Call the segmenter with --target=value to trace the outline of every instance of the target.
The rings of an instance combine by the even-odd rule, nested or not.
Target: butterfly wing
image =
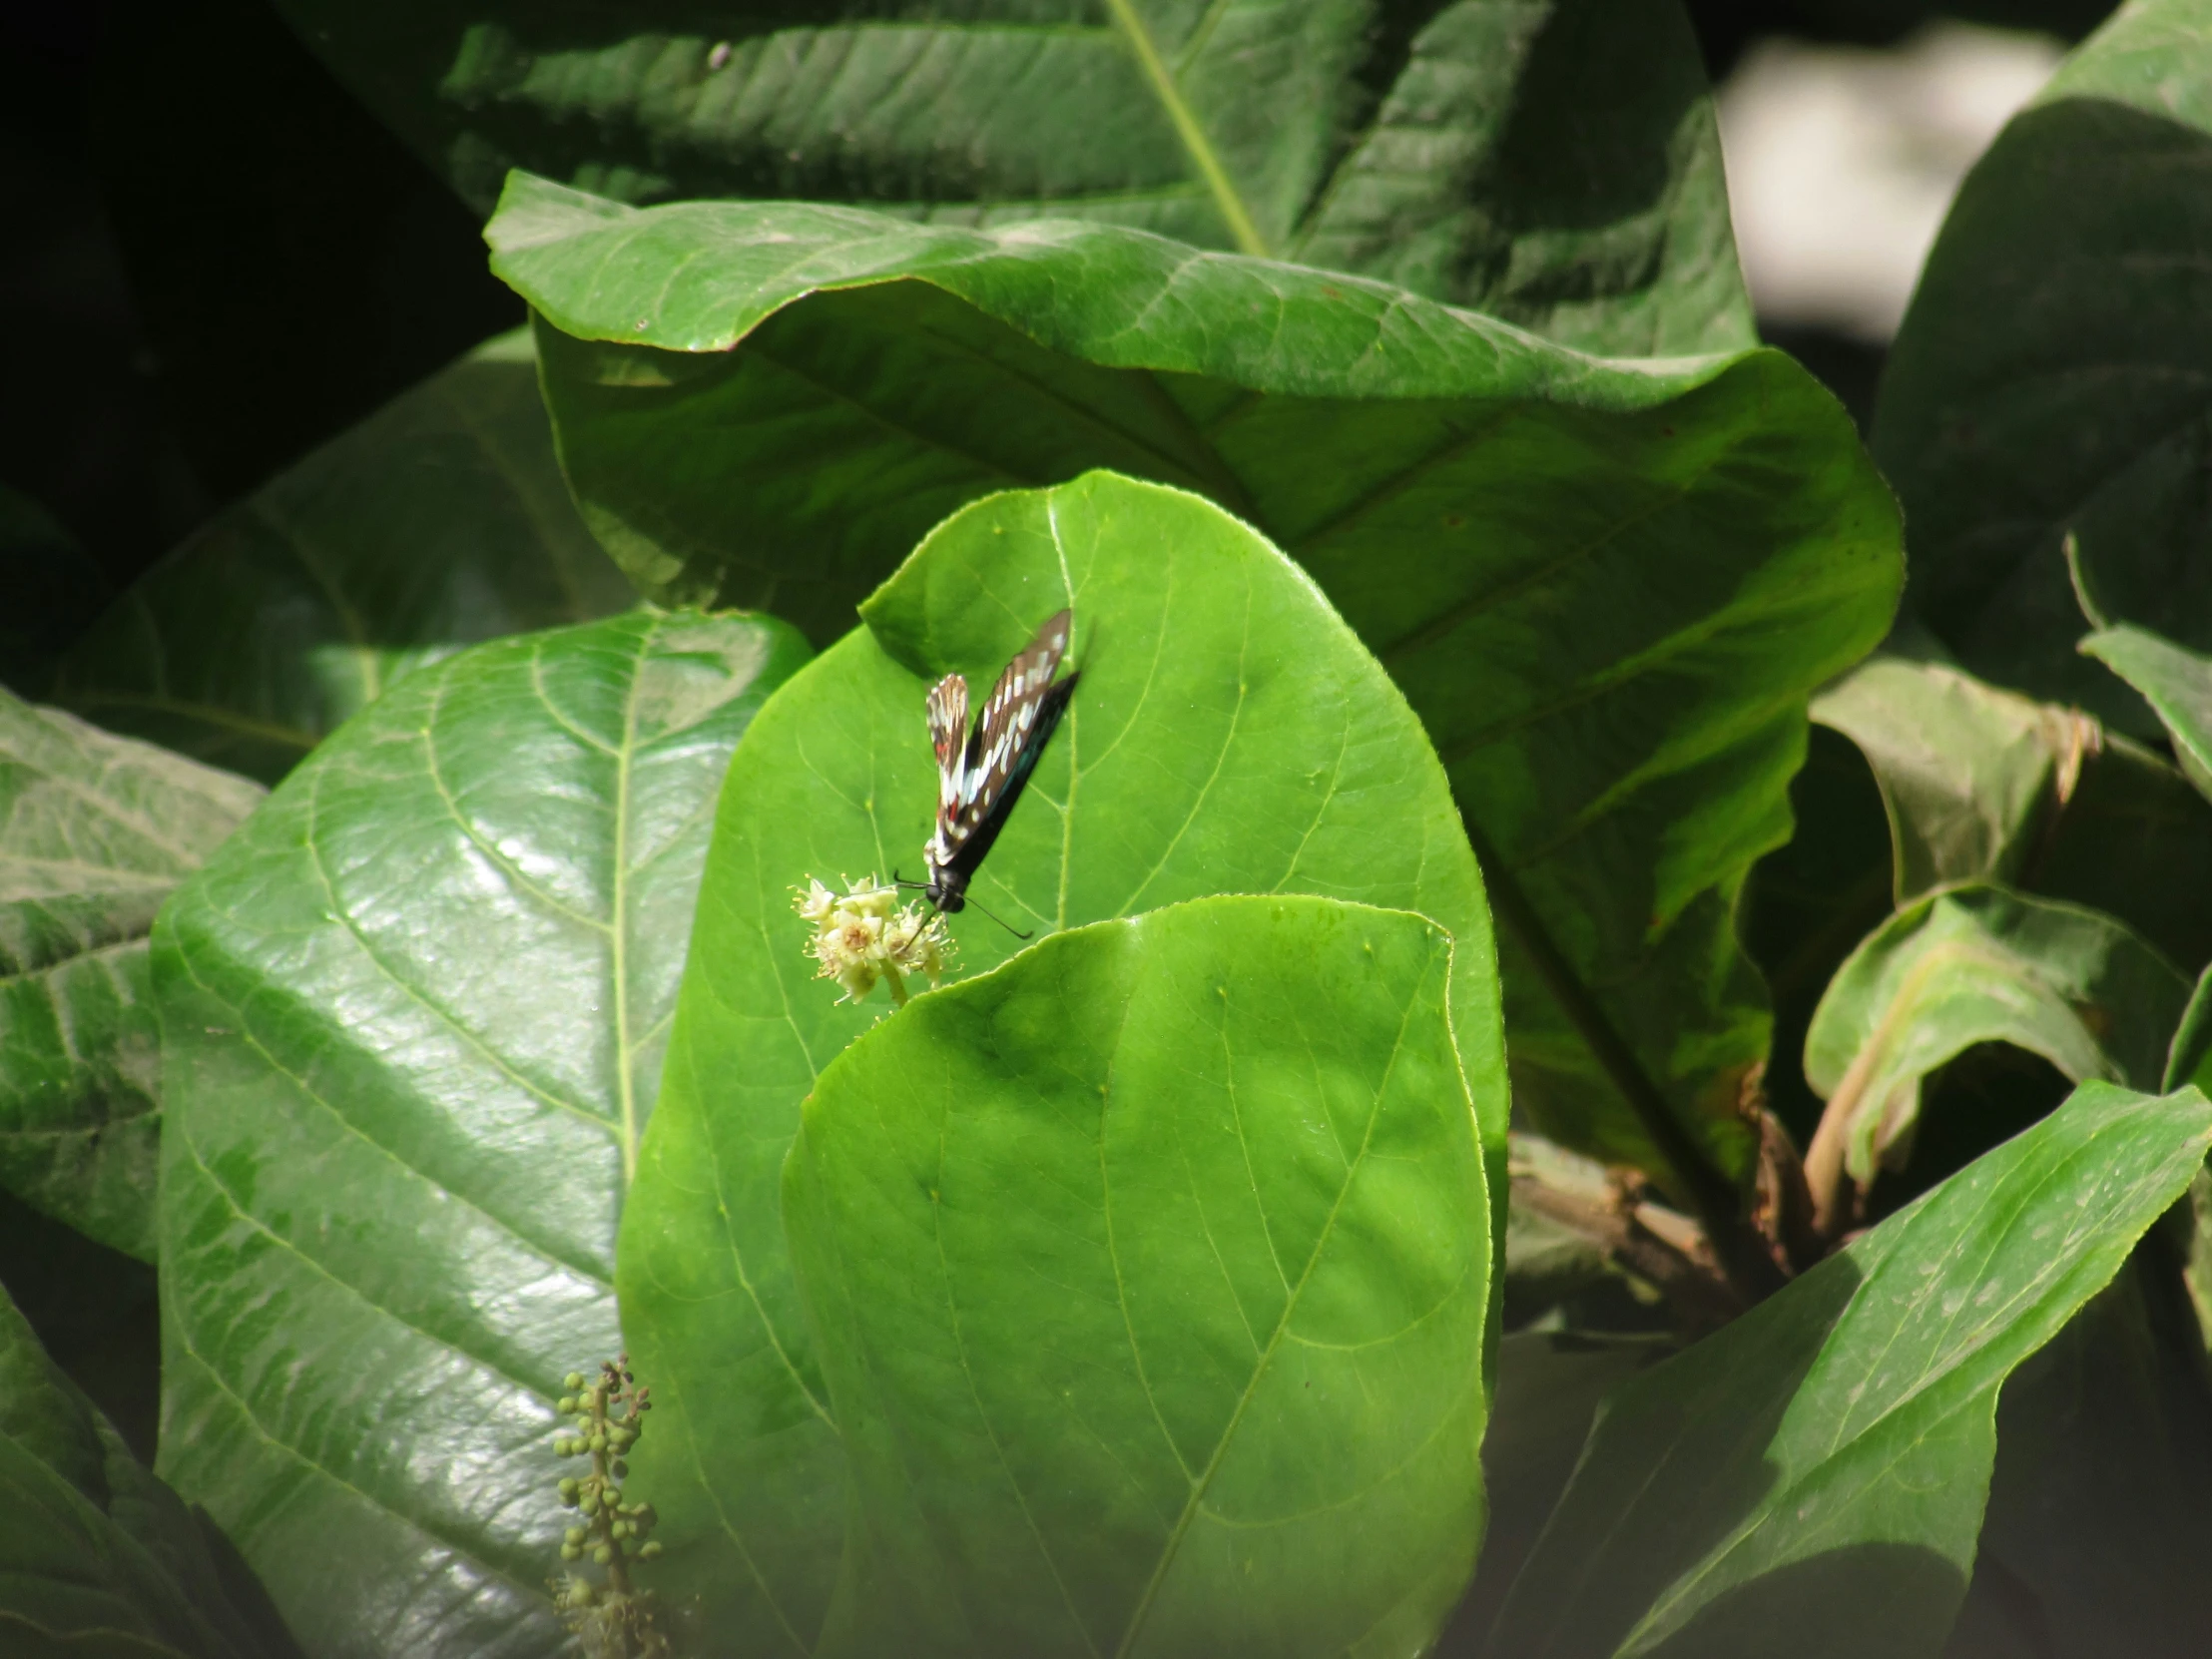
[[[1070,613],[1065,609],[1046,621],[1030,644],[1011,660],[993,687],[954,769],[939,748],[940,798],[937,832],[927,852],[934,866],[954,872],[964,883],[988,852],[1044,748],[1063,715],[1079,675],[1053,679],[1070,643]],[[932,693],[932,731],[934,735],[936,694]]]
[[[1009,662],[982,708],[967,746],[947,865],[964,876],[971,875],[991,847],[1065,710],[1078,676],[1055,682],[1054,677],[1069,645],[1071,614],[1064,609],[1046,621],[1028,646]]]
[[[926,703],[928,728],[939,772],[940,788],[938,823],[940,832],[958,804],[968,720],[967,686],[964,677],[956,673],[945,676],[929,692]]]

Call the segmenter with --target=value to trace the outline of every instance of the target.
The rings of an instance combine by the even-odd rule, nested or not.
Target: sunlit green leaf
[[[1052,491],[1011,493],[978,503],[943,524],[864,609],[868,625],[827,652],[772,699],[738,751],[724,791],[658,1111],[623,1230],[620,1281],[626,1338],[656,1391],[655,1431],[635,1463],[665,1518],[666,1584],[707,1601],[706,1624],[761,1652],[810,1652],[823,1625],[843,1534],[843,1455],[814,1340],[797,1297],[776,1194],[785,1155],[822,1070],[879,1016],[884,1004],[840,1005],[835,985],[817,978],[792,890],[812,880],[919,870],[938,793],[922,712],[927,688],[947,670],[966,675],[974,701],[1046,617],[1071,605],[1081,680],[1067,716],[970,892],[1009,925],[1042,934],[1217,892],[1306,892],[1412,910],[1430,916],[1456,939],[1449,1003],[1482,1133],[1501,1143],[1506,1105],[1495,973],[1480,879],[1439,765],[1400,694],[1304,576],[1260,537],[1200,497],[1100,473]],[[954,919],[957,974],[969,979],[1011,956],[1024,942],[971,907]]]
[[[54,698],[99,723],[273,783],[325,735],[410,671],[486,638],[608,615],[634,604],[634,595],[577,518],[554,457],[526,332],[495,339],[315,452],[213,521],[132,586],[63,660]]]
[[[547,1597],[563,1520],[549,1435],[560,1377],[615,1355],[614,1241],[624,1190],[654,1095],[720,777],[755,708],[806,653],[789,629],[759,618],[640,614],[483,645],[411,674],[317,750],[169,903],[156,934],[153,971],[163,1024],[163,1473],[225,1524],[317,1656],[515,1659],[556,1653],[566,1638]]]
[[[111,736],[67,714],[28,705],[0,690],[0,1184],[41,1210],[116,1249],[151,1261],[155,1235],[160,1036],[149,989],[146,941],[163,900],[215,849],[264,795],[258,786],[146,744]]]
[[[2212,797],[2212,659],[2142,629],[2125,626],[2099,631],[2081,642],[2080,651],[2105,663],[2144,698],[2166,730],[2185,774],[2207,795]]]
[[[706,16],[679,6],[584,0],[555,13],[507,0],[458,9],[442,0],[397,0],[374,7],[282,0],[303,38],[485,213],[514,166],[624,199],[781,198],[849,203],[940,223],[1000,225],[1046,215],[1139,227],[1190,243],[1380,276],[1598,351],[1671,353],[1745,346],[1755,338],[1729,227],[1718,140],[1695,39],[1676,0],[1482,0],[1194,7],[1155,0],[989,0],[980,6],[921,0],[890,13],[850,0],[798,12],[753,6]]]
[[[1815,1014],[1804,1053],[1807,1078],[1830,1105],[1806,1158],[1817,1202],[1837,1163],[1864,1187],[1886,1155],[1903,1156],[1918,1120],[1924,1078],[1976,1043],[2002,1041],[2041,1055],[2072,1081],[2103,1079],[2151,1090],[2162,1082],[2167,1045],[2188,997],[2188,981],[2126,925],[2103,913],[1982,884],[1942,890],[1903,910],[1867,939],[1840,970]]]
[[[1893,505],[1839,406],[1779,353],[1638,365],[1601,363],[1371,281],[1190,250],[1123,230],[1061,224],[982,232],[917,227],[847,209],[708,203],[639,211],[518,176],[489,231],[497,268],[541,309],[548,390],[570,475],[594,528],[648,590],[768,604],[826,639],[843,631],[855,602],[940,516],[980,494],[1110,466],[1209,494],[1300,560],[1403,688],[1448,767],[1503,920],[1517,1097],[1547,1133],[1620,1162],[1639,1163],[1714,1214],[1732,1214],[1751,1150],[1740,1103],[1767,1047],[1763,995],[1734,937],[1732,905],[1750,861],[1786,837],[1786,783],[1804,753],[1804,697],[1870,647],[1887,623],[1900,576]]]
[[[1996,1445],[1997,1394],[2006,1378],[2111,1279],[2142,1232],[2184,1190],[2212,1140],[2212,1107],[2194,1089],[2156,1099],[2093,1082],[2048,1119],[1984,1156],[1731,1326],[1615,1393],[1551,1522],[1510,1598],[1489,1650],[1501,1659],[1587,1659],[1638,1654],[1700,1659],[1801,1649],[1832,1659],[1892,1659],[1939,1653],[1966,1587]]]
[[[1194,901],[1054,935],[992,972],[920,998],[832,1061],[810,1100],[786,1178],[786,1219],[856,1486],[854,1556],[826,1654],[1418,1653],[1454,1603],[1480,1535],[1484,1334],[1490,1264],[1483,1172],[1447,1011],[1452,941],[1422,917],[1312,898],[1227,897]]]

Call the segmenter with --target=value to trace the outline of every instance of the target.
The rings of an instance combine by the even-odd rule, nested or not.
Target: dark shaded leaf
[[[527,334],[499,336],[297,464],[190,539],[130,588],[62,663],[55,699],[108,726],[274,783],[335,726],[408,673],[481,639],[613,614],[635,598],[577,518],[553,452]]]
[[[1796,829],[1790,841],[1758,861],[1746,885],[1740,913],[1741,938],[1765,975],[1774,1004],[1772,1052],[1762,1082],[1771,1109],[1803,1146],[1813,1133],[1822,1105],[1805,1080],[1802,1063],[1805,1037],[1822,993],[1851,951],[1892,912],[1893,856],[1883,797],[1866,759],[1844,735],[1817,723],[1811,732],[1806,763],[1790,784],[1790,805]]]
[[[638,203],[676,198],[785,198],[855,204],[940,223],[999,225],[1046,215],[1140,227],[1196,245],[1360,272],[1502,316],[1586,349],[1633,354],[1742,348],[1756,339],[1729,227],[1718,140],[1695,41],[1676,0],[1421,0],[1200,9],[1136,0],[1072,7],[1049,0],[907,5],[892,15],[852,2],[804,10],[753,5],[715,14],[586,0],[555,13],[507,0],[464,10],[429,0],[358,9],[321,0],[284,0],[282,8],[319,53],[486,213],[512,166]]]
[[[1872,660],[1813,701],[1813,719],[1849,735],[1862,751],[1882,792],[1892,830],[1897,900],[1902,905],[1941,884],[1989,880],[2113,913],[2189,969],[2212,957],[2212,812],[2171,764],[2075,710],[2032,702],[1944,665],[1883,657]]]
[[[1568,1483],[1602,1401],[1613,1388],[1665,1357],[1671,1345],[1663,1338],[1610,1338],[1548,1331],[1510,1334],[1499,1345],[1494,1395],[1481,1453],[1488,1513],[1475,1577],[1435,1650],[1439,1659],[1464,1659],[1480,1651],[1507,1594]]]
[[[0,1650],[17,1659],[297,1659],[297,1648],[256,1585],[230,1571],[225,1542],[129,1453],[110,1426],[49,1360],[13,1304],[0,1293]]]
[[[2004,1385],[1997,1416],[1998,1447],[1971,1589],[1945,1659],[2191,1659],[2205,1648],[2205,1607],[2198,1590],[2202,1564],[2212,1553],[2212,1513],[2202,1499],[2212,1480],[2212,1406],[2201,1358],[2174,1344],[2198,1340],[2194,1324],[2178,1306],[2169,1271],[2148,1242],[2126,1269]]]
[[[167,906],[155,939],[154,971],[163,1024],[164,1473],[223,1522],[317,1655],[551,1656],[567,1639],[546,1596],[563,1518],[548,1437],[560,1377],[615,1354],[614,1237],[628,1176],[652,1102],[709,830],[711,803],[730,753],[763,698],[806,654],[790,630],[764,619],[638,614],[477,647],[410,675],[316,751]]]
[[[1490,1650],[1502,1659],[1565,1659],[1628,1654],[1721,1659],[1773,1653],[1779,1631],[1790,1651],[1824,1659],[1906,1659],[1939,1652],[1965,1591],[1995,1451],[1998,1388],[2114,1275],[2138,1238],[2185,1187],[2212,1142],[2212,1105],[2194,1090],[2153,1098],[2092,1082],[2037,1126],[1986,1155],[1728,1328],[1613,1394],[1571,1483],[1509,1600]]]
[[[27,496],[0,483],[0,683],[27,697],[43,695],[57,658],[113,596],[106,576],[52,515]]]
[[[33,707],[0,690],[0,1186],[102,1243],[150,1262],[154,1254],[160,1035],[150,995],[146,942],[163,901],[263,799],[259,786],[146,744],[111,736],[64,712]]]
[[[128,290],[130,393],[157,394],[166,416],[158,486],[169,507],[185,474],[210,505],[237,500],[489,335],[518,325],[525,316],[484,273],[474,238],[480,221],[332,78],[265,0],[195,0],[129,12],[103,25],[70,126],[94,169],[102,256],[119,261],[111,279]],[[171,542],[140,542],[120,562],[88,526],[87,540],[111,569],[136,574]]]
[[[1943,665],[1884,657],[1869,661],[1812,702],[1813,719],[1849,736],[1866,756],[1882,791],[1893,836],[1895,900],[1902,907],[1939,885],[1972,880],[2016,881],[2046,820],[2074,793],[2086,760],[2103,741],[2098,724],[2079,713],[1997,690]]]
[[[2212,12],[2204,0],[2137,0],[2082,45],[1972,169],[1945,222],[1891,354],[1872,439],[1912,524],[1913,606],[1970,670],[2040,697],[2076,704],[2142,737],[2157,731],[2139,702],[2072,647],[2084,631],[2062,544],[2074,537],[2081,585],[2100,614],[2157,631],[2195,649],[2212,648],[2212,509],[2202,457],[2212,437],[2212,323],[2201,252],[2212,232]]]

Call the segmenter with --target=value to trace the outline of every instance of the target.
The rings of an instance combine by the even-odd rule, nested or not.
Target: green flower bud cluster
[[[559,1478],[557,1489],[561,1505],[577,1512],[581,1523],[567,1526],[559,1549],[562,1561],[576,1563],[588,1559],[607,1570],[604,1587],[573,1573],[553,1584],[556,1603],[591,1659],[650,1659],[667,1651],[655,1624],[651,1593],[636,1589],[629,1568],[661,1554],[661,1543],[648,1537],[658,1520],[652,1505],[630,1499],[620,1483],[629,1475],[625,1455],[641,1435],[643,1414],[650,1409],[649,1389],[636,1385],[625,1355],[603,1364],[596,1380],[574,1372],[565,1377],[555,1409],[570,1422],[554,1437],[552,1448],[559,1457],[589,1459],[585,1472]]]

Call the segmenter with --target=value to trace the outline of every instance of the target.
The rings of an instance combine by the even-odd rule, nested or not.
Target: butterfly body
[[[967,685],[962,675],[948,674],[927,694],[928,725],[940,777],[935,830],[924,849],[928,875],[923,894],[938,910],[951,914],[965,907],[967,886],[997,837],[1064,713],[1079,678],[1079,671],[1054,679],[1070,640],[1070,612],[1063,610],[1045,622],[1031,643],[1008,663],[970,729],[967,719]]]

